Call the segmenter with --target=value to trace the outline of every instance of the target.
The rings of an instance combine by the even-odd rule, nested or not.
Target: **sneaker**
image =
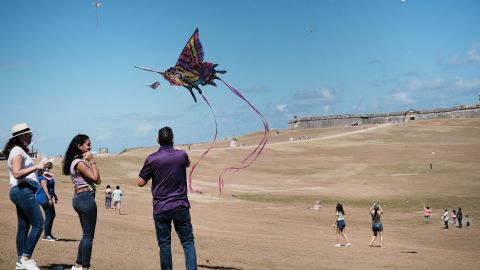
[[[72,270],[82,270],[82,267],[76,268],[74,264],[71,269]]]
[[[42,239],[42,240],[47,241],[56,241],[59,240],[51,236],[44,236]]]
[[[341,244],[336,244],[333,246],[337,247],[341,247]]]
[[[20,267],[24,267],[19,269],[32,270],[40,270],[37,266],[35,261],[32,259],[31,259],[27,261],[22,260],[24,259],[20,259]]]
[[[351,245],[351,243],[348,243],[344,246],[346,247],[350,247]]]

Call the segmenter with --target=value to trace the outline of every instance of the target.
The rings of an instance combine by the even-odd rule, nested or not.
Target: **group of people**
[[[449,224],[450,216],[452,219],[452,224],[458,228],[462,228],[463,226],[463,215],[462,208],[458,208],[458,210],[453,209],[451,214],[450,214],[448,209],[445,208],[444,211],[443,216],[442,214],[441,219],[443,222],[443,229],[449,229]],[[424,223],[429,225],[432,212],[432,211],[429,206],[424,206]],[[468,229],[470,227],[471,219],[469,215],[465,215],[465,224]]]
[[[54,182],[53,175],[48,172],[50,165],[46,162],[35,163],[29,153],[28,147],[31,143],[33,135],[31,130],[26,123],[21,123],[12,127],[12,136],[5,145],[4,152],[8,158],[8,166],[11,187],[8,195],[16,208],[18,227],[16,235],[16,242],[17,258],[15,264],[15,269],[40,270],[32,256],[43,229],[46,240],[57,240],[51,234],[51,228],[55,214],[53,204],[59,200],[54,191]],[[187,194],[186,169],[190,164],[187,152],[173,148],[173,130],[168,127],[164,127],[159,130],[157,140],[160,145],[159,150],[147,157],[137,180],[138,186],[143,187],[152,179],[153,216],[157,239],[160,250],[160,260],[161,270],[172,269],[171,238],[171,226],[172,222],[183,247],[185,256],[186,270],[197,269],[196,252],[190,214],[190,205]],[[77,256],[71,270],[90,270],[93,243],[97,218],[97,206],[95,201],[96,185],[101,184],[101,177],[91,150],[91,140],[86,134],[78,134],[70,142],[63,158],[62,174],[70,176],[73,187],[72,207],[78,214],[82,230],[82,237],[78,247]],[[119,198],[116,204],[120,214],[120,202],[123,195],[118,185],[116,190],[110,192],[110,201],[105,200],[105,207],[111,208],[111,198]],[[41,206],[45,211],[45,220],[41,212]]]
[[[374,243],[378,236],[380,237],[380,247],[383,247],[383,225],[381,221],[381,215],[383,214],[383,210],[378,203],[374,203],[369,210],[370,215],[372,220],[372,237],[369,246],[374,248]],[[343,245],[340,242],[340,234],[344,238],[346,242],[345,247],[349,247],[351,244],[346,233],[345,226],[346,228],[345,219],[345,212],[341,203],[338,203],[336,207],[335,219],[335,223],[332,225],[336,232],[336,244],[333,246],[340,247]]]
[[[118,213],[120,216],[121,207],[121,203],[123,195],[123,193],[119,185],[117,185],[115,190],[112,190],[111,186],[107,184],[105,191],[104,190],[105,198],[105,209],[112,209],[111,205],[112,199],[113,197],[114,205],[114,213],[116,214],[118,209]]]

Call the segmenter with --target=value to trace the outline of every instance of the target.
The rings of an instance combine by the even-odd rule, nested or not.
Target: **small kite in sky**
[[[217,64],[203,61],[204,55],[203,47],[200,41],[198,27],[188,41],[181,53],[174,68],[173,66],[163,72],[148,68],[136,66],[135,67],[143,70],[156,73],[160,75],[172,85],[185,87],[191,94],[195,102],[198,102],[192,89],[196,89],[210,108],[215,121],[215,133],[213,141],[199,159],[192,167],[189,174],[189,192],[199,192],[192,189],[192,175],[199,162],[204,158],[216,142],[218,131],[217,121],[213,109],[211,105],[202,91],[199,86],[205,86],[210,85],[217,86],[214,80],[218,80],[224,83],[229,90],[243,100],[255,111],[262,121],[264,128],[264,132],[263,137],[260,142],[251,153],[244,158],[239,166],[225,168],[219,177],[219,189],[221,194],[224,187],[224,177],[226,172],[237,172],[249,166],[255,161],[262,151],[267,143],[269,132],[268,123],[261,113],[239,92],[234,88],[218,77],[217,74],[225,74],[226,70],[216,70]]]
[[[160,82],[158,81],[155,82],[149,85],[146,86],[149,87],[155,90],[156,89],[160,87]]]
[[[98,1],[93,2],[94,6],[95,4],[96,14],[96,23],[98,26],[98,20],[99,22],[98,15],[98,10],[103,4]]]

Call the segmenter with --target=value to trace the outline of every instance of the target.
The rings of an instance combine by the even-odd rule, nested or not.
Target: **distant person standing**
[[[381,221],[381,215],[383,214],[383,210],[378,203],[374,203],[370,209],[369,211],[372,219],[372,227],[373,235],[371,241],[369,245],[371,247],[373,247],[374,242],[376,239],[378,233],[380,236],[380,247],[383,247],[383,225]]]
[[[10,200],[15,204],[18,222],[18,227],[16,235],[16,246],[17,252],[16,269],[39,270],[35,261],[31,258],[44,226],[44,220],[38,203],[35,197],[35,193],[39,187],[35,172],[46,168],[46,164],[41,163],[36,165],[33,160],[28,154],[28,147],[31,143],[33,135],[30,129],[26,123],[21,123],[12,127],[12,136],[6,144],[4,148],[4,155],[9,158],[7,162],[10,178],[10,183],[11,187],[9,193]]]
[[[111,207],[111,202],[113,190],[111,189],[110,185],[107,185],[106,188],[105,192],[104,190],[105,196],[105,207],[106,209],[110,209]]]
[[[429,206],[425,206],[425,203],[424,205],[424,222],[425,224],[429,224],[430,223],[430,219],[432,211]]]
[[[457,215],[458,223],[458,227],[461,228],[462,228],[462,222],[463,216],[462,209],[460,208],[458,208]]]
[[[72,200],[72,204],[79,217],[83,235],[78,248],[77,258],[74,266],[72,266],[72,270],[88,270],[90,267],[91,256],[95,231],[97,216],[97,206],[95,200],[95,184],[101,184],[101,180],[99,172],[91,150],[91,142],[88,136],[83,134],[78,134],[72,139],[64,156],[63,163],[63,174],[70,175],[74,186],[74,195]]]
[[[448,209],[445,209],[444,212],[443,216],[442,214],[442,219],[444,222],[444,229],[448,229],[449,215]]]
[[[453,209],[451,214],[452,220],[453,225],[456,226],[457,222],[457,216],[456,211],[457,210]]]
[[[170,127],[164,127],[159,130],[157,141],[160,145],[160,149],[147,157],[141,170],[137,182],[140,187],[145,186],[150,179],[152,179],[153,213],[157,239],[160,250],[160,262],[162,270],[167,270],[172,269],[171,238],[171,223],[173,222],[175,229],[183,247],[185,258],[186,269],[189,270],[197,269],[196,251],[195,247],[193,231],[189,209],[190,205],[187,194],[186,168],[190,165],[190,161],[186,152],[182,150],[174,149],[173,132]]]
[[[115,190],[114,190],[112,194],[114,202],[114,211],[116,215],[117,210],[118,208],[118,213],[120,216],[121,206],[121,201],[123,196],[123,192],[121,190],[119,185],[117,185]]]
[[[335,244],[336,248],[341,246],[340,241],[340,233],[348,244],[344,245],[347,247],[351,246],[351,244],[349,241],[345,231],[345,213],[342,204],[338,203],[337,202],[335,218],[335,222],[333,226],[335,228],[336,232],[336,240],[337,244]]]
[[[42,240],[49,241],[56,241],[59,239],[52,235],[52,229],[54,220],[56,216],[56,213],[54,204],[58,203],[58,198],[55,192],[55,182],[54,175],[46,170],[39,170],[37,179],[40,183],[41,188],[38,189],[36,195],[37,202],[40,204],[44,211],[45,217],[45,221],[44,234]]]

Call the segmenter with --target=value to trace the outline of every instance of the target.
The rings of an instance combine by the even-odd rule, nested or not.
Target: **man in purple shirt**
[[[145,186],[148,181],[152,178],[152,185],[151,189],[153,200],[153,214],[155,225],[157,240],[160,250],[160,262],[162,270],[172,270],[171,237],[171,223],[173,222],[176,232],[180,240],[184,250],[186,269],[189,270],[197,269],[196,254],[193,231],[189,209],[190,205],[188,199],[187,192],[186,169],[190,164],[188,156],[186,152],[182,150],[173,149],[173,130],[169,127],[164,127],[159,130],[157,141],[161,146],[159,150],[147,157],[141,170],[137,182],[140,187]]]

